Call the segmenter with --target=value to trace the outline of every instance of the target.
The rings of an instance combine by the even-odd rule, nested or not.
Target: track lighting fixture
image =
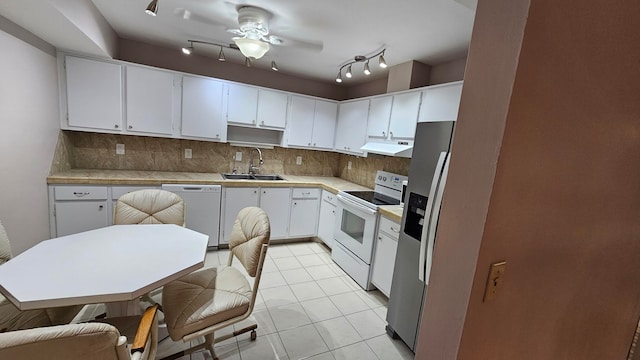
[[[342,70],[346,67],[345,77],[349,78],[353,77],[352,69],[352,65],[356,63],[362,62],[366,63],[364,65],[363,71],[366,76],[372,74],[369,63],[371,59],[379,56],[378,62],[380,68],[386,68],[387,64],[384,55],[386,49],[384,49],[370,56],[356,55],[354,59],[342,65],[339,69],[338,75],[335,80],[337,83],[341,83],[343,81],[342,76]]]
[[[152,16],[156,16],[157,15],[158,7],[158,0],[152,0],[147,7],[145,11],[145,13]]]
[[[224,48],[240,51],[242,50],[235,44],[231,44],[227,45],[210,42],[197,40],[186,40],[189,42],[189,46],[184,47],[180,50],[186,55],[189,55],[193,53],[194,49],[194,44],[202,44],[216,46],[220,47],[220,51],[217,60],[223,62],[227,60],[224,53]],[[245,56],[245,66],[250,67],[252,66],[252,61],[257,59]],[[271,62],[271,69],[276,72],[280,70],[279,69],[275,61],[273,59]]]

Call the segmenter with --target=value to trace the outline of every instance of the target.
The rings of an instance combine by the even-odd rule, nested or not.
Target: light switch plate
[[[297,156],[296,159],[296,165],[302,165],[302,156]]]
[[[192,157],[192,149],[185,149],[185,151],[184,155],[186,159],[191,159]]]
[[[242,152],[239,151],[235,153],[235,161],[242,161]]]
[[[500,288],[504,280],[504,273],[506,269],[506,262],[502,262],[492,263],[486,285],[483,302],[491,301],[496,297],[498,289]]]
[[[348,170],[350,170],[352,169],[352,163],[350,160],[348,163],[348,168],[347,166]]]
[[[116,144],[116,154],[119,155],[124,155],[125,153],[125,145],[123,144]]]

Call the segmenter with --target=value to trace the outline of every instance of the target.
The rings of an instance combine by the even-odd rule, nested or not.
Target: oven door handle
[[[349,206],[353,207],[360,211],[364,212],[369,215],[374,215],[378,212],[377,211],[366,207],[359,204],[339,194],[337,196],[338,200]]]

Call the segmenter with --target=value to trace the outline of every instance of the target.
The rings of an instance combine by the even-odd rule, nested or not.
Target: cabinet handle
[[[380,236],[378,236],[378,240],[382,240],[382,237]]]
[[[313,143],[314,148],[316,145],[316,143]]]
[[[73,192],[74,195],[78,197],[83,197],[90,194],[90,192]]]
[[[311,143],[308,143],[308,146],[311,146]]]
[[[216,134],[216,138],[220,138],[220,135],[218,134]]]
[[[105,207],[103,205],[99,205],[99,210],[101,210]]]
[[[120,125],[116,124],[115,123],[114,128],[118,129],[116,128],[119,128],[119,126]]]
[[[257,194],[257,190],[253,190],[255,191],[252,193]]]
[[[266,194],[266,191],[263,191],[263,194]]]
[[[386,134],[384,130],[382,133],[383,136],[386,136]]]
[[[294,206],[297,205],[297,202],[294,202],[293,204]]]
[[[393,137],[394,136],[392,131],[391,133],[390,131],[390,136]]]
[[[261,121],[261,125],[264,125],[264,121]]]
[[[256,120],[252,120],[252,123],[255,124],[256,124]]]
[[[335,210],[332,210],[332,212],[335,216]]]
[[[130,126],[129,124],[128,129],[132,129],[133,128],[131,124]]]
[[[391,228],[390,226],[391,231],[396,232],[398,233],[399,231],[399,229],[396,230],[392,225]]]

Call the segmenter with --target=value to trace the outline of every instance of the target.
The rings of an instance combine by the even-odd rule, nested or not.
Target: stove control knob
[[[387,179],[386,177],[385,177],[383,177],[383,181],[385,181],[386,183]]]

